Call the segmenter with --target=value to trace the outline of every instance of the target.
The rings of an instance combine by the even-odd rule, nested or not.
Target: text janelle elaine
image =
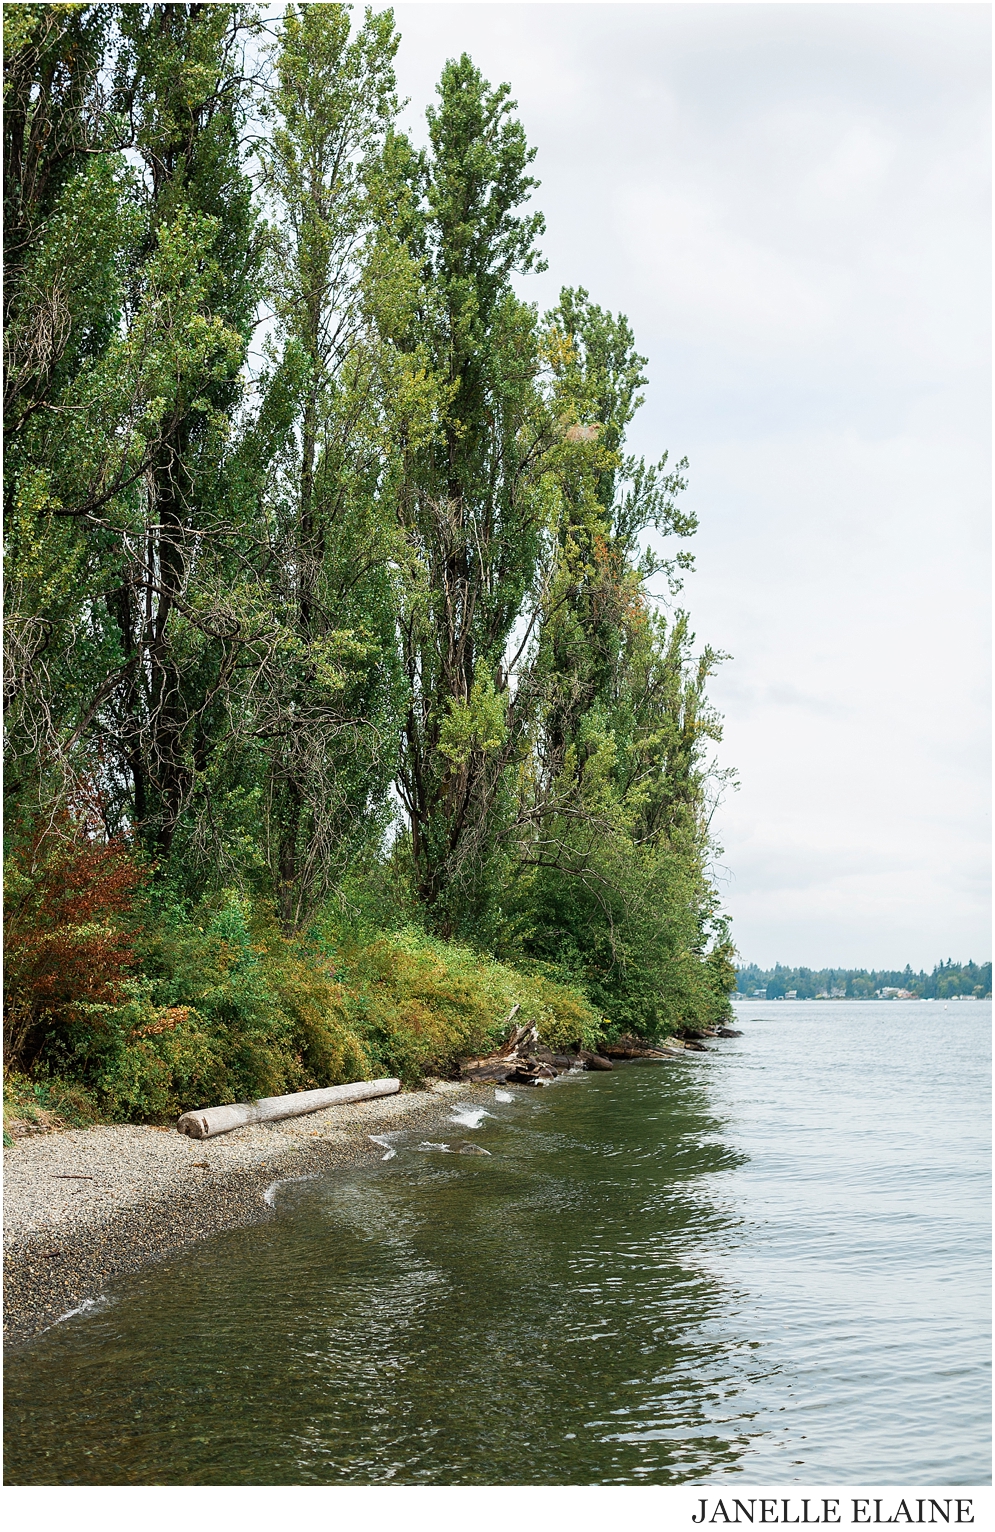
[[[751,1524],[832,1525],[965,1525],[974,1523],[972,1499],[894,1498],[810,1499],[806,1498],[712,1499],[702,1497],[691,1520],[694,1524],[741,1525]]]

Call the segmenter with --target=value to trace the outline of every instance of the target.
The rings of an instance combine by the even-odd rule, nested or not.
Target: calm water
[[[492,1115],[450,1124],[438,1139],[488,1148],[489,1158],[418,1148],[418,1134],[391,1134],[395,1155],[348,1173],[278,1188],[271,1223],[217,1237],[109,1291],[106,1305],[64,1322],[7,1360],[7,1482],[221,1484],[668,1484],[738,1476],[741,1483],[980,1485],[989,1482],[989,1152],[990,1004],[784,1004],[739,1006],[743,1036],[685,1064],[623,1067],[497,1101],[492,1090],[467,1092],[466,1101]]]

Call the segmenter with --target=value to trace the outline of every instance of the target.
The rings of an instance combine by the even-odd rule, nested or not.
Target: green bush
[[[390,1074],[416,1086],[426,1075],[455,1076],[463,1058],[489,1052],[506,1037],[509,1013],[518,1004],[517,1024],[535,1024],[543,1043],[558,1050],[577,1045],[596,1049],[606,1026],[581,992],[537,968],[526,973],[463,945],[444,942],[410,926],[387,934],[366,932],[354,921],[338,926],[332,918],[306,940],[282,937],[270,909],[230,890],[191,906],[161,888],[149,894],[131,930],[136,962],[118,1001],[79,1001],[69,1022],[52,1035],[35,1069],[38,1077],[73,1082],[103,1119],[165,1122],[192,1107],[268,1096]]]
[[[510,1010],[519,1004],[516,1024],[535,1024],[544,1043],[556,1049],[576,1044],[593,1048],[602,1034],[602,1021],[580,992],[557,983],[540,974],[526,974],[461,944],[447,943],[410,927],[399,932],[346,946],[338,957],[343,975],[342,1004],[353,1029],[364,1037],[381,1068],[412,1084],[428,1073],[448,1077],[457,1073],[460,1058],[488,1053],[505,1038]]]

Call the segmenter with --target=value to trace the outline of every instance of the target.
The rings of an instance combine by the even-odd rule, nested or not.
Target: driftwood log
[[[650,1044],[628,1034],[623,1034],[615,1042],[604,1045],[603,1056],[610,1059],[633,1060],[643,1058],[665,1058],[674,1056],[674,1039],[670,1038],[660,1045]],[[676,1044],[678,1049],[683,1048],[684,1044],[682,1040]]]
[[[546,1084],[558,1075],[576,1067],[580,1061],[577,1055],[555,1055],[549,1049],[538,1048],[538,1034],[535,1025],[513,1027],[506,1042],[495,1052],[485,1057],[466,1060],[461,1071],[463,1078],[473,1081],[499,1083],[505,1082],[536,1086]],[[506,1019],[505,1026],[511,1026],[520,1008],[517,1004]]]
[[[177,1121],[177,1130],[196,1139],[204,1139],[233,1130],[247,1124],[285,1119],[307,1114],[335,1105],[395,1094],[400,1090],[400,1079],[386,1078],[303,1092],[272,1098],[262,1098],[253,1102],[199,1109],[184,1113]]]
[[[570,1071],[579,1067],[579,1058],[577,1054],[557,1054],[548,1049],[542,1048],[535,1048],[533,1055],[538,1062],[554,1066],[558,1072]]]
[[[512,1028],[507,1041],[497,1050],[488,1056],[466,1060],[462,1066],[461,1073],[463,1077],[472,1080],[502,1082],[517,1070],[519,1063],[528,1057],[538,1041],[538,1034],[534,1025],[517,1027],[513,1026],[514,1020],[520,1009],[520,1005],[516,1003],[503,1024]]]
[[[613,1068],[612,1060],[636,1062],[661,1062],[681,1057],[691,1052],[707,1051],[698,1038],[717,1035],[715,1031],[699,1031],[685,1030],[682,1034],[668,1037],[657,1046],[627,1034],[604,1046],[602,1055],[580,1049],[573,1055],[559,1055],[539,1046],[535,1027],[511,1027],[519,1008],[515,1006],[504,1024],[512,1029],[506,1042],[495,1052],[485,1057],[465,1060],[461,1072],[464,1079],[481,1082],[530,1084],[537,1085],[570,1069],[579,1067],[592,1071],[607,1071]]]

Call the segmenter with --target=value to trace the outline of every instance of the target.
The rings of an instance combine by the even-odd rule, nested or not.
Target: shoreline
[[[475,1091],[470,1082],[434,1081],[427,1089],[334,1106],[309,1115],[268,1124],[251,1124],[216,1138],[196,1141],[170,1128],[128,1124],[63,1130],[17,1140],[4,1154],[4,1349],[31,1342],[61,1319],[97,1300],[108,1284],[211,1235],[276,1216],[264,1193],[285,1175],[329,1173],[383,1155],[383,1147],[371,1142],[368,1135],[399,1126],[435,1125],[455,1094]]]
[[[495,1081],[487,1071],[455,1081],[431,1080],[425,1089],[330,1106],[304,1116],[249,1124],[209,1139],[193,1139],[171,1127],[124,1124],[57,1130],[17,1139],[4,1153],[4,1349],[30,1343],[55,1324],[97,1301],[108,1284],[209,1236],[276,1216],[266,1193],[281,1179],[326,1174],[383,1156],[383,1146],[369,1136],[401,1125],[435,1130],[455,1096],[493,1087]],[[660,1063],[703,1048],[698,1038],[722,1035],[711,1032],[668,1038]],[[617,1063],[632,1059],[629,1048],[611,1050]],[[586,1067],[614,1067],[604,1058]],[[506,1066],[497,1081],[512,1073]]]

